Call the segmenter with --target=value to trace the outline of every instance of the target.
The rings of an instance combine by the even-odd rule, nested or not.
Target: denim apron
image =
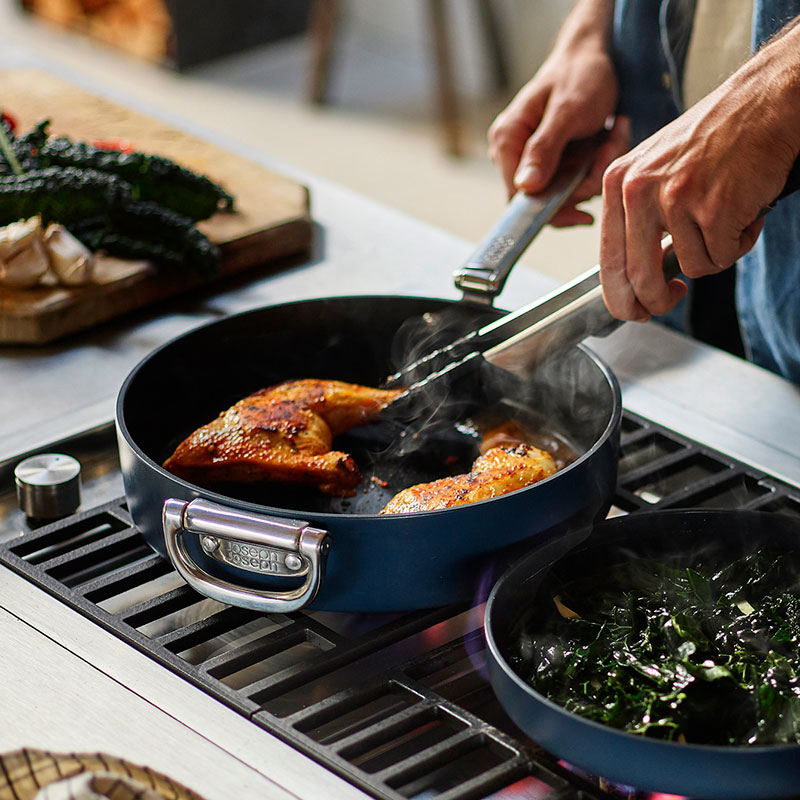
[[[620,88],[618,113],[628,116],[631,121],[631,145],[635,146],[678,116],[684,110],[681,89],[685,56],[688,49],[695,3],[684,0],[618,0],[614,8],[612,51]],[[655,319],[663,324],[689,334],[693,333],[690,318],[694,290],[693,281],[687,280],[690,294],[668,313]]]

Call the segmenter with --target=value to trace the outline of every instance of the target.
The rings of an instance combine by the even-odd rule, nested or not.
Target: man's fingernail
[[[533,165],[528,164],[519,168],[514,177],[514,183],[517,187],[524,188],[530,186],[538,186],[541,181],[542,174],[540,169]]]

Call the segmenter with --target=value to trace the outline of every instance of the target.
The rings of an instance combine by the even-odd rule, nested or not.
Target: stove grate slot
[[[40,529],[36,534],[28,536],[22,541],[11,545],[10,550],[31,564],[40,564],[73,554],[79,547],[105,541],[109,535],[128,529],[130,525],[116,517],[106,513],[82,517],[75,523],[62,527],[52,524]]]
[[[235,689],[244,690],[265,679],[271,679],[286,672],[302,670],[319,655],[335,647],[334,643],[303,627],[293,626],[258,638],[227,652],[220,653],[202,664],[202,668],[212,677]]]
[[[149,558],[152,552],[135,529],[129,529],[110,534],[102,539],[82,546],[69,553],[64,553],[40,563],[46,573],[66,586],[78,589],[81,585],[102,575],[107,575],[122,567],[141,559]]]
[[[649,428],[648,422],[642,418],[624,411],[620,428],[622,440],[633,438],[635,435],[648,432]]]
[[[620,477],[624,477],[642,467],[652,470],[652,465],[664,458],[686,449],[684,445],[659,433],[643,432],[647,435],[636,438],[629,438],[628,443],[621,449],[618,469]]]
[[[168,591],[141,601],[130,607],[119,614],[121,621],[132,628],[138,630],[167,616],[181,612],[197,601],[197,594],[184,583],[180,584]]]
[[[747,509],[752,508],[754,504],[772,493],[772,489],[751,476],[744,474],[740,474],[706,487],[673,505],[682,508],[694,507],[712,509]]]
[[[185,586],[184,582],[176,572],[163,569],[164,564],[160,561],[158,570],[155,566],[148,572],[153,578],[143,582],[139,581],[124,589],[118,586],[119,591],[112,593],[105,599],[93,600],[97,605],[110,613],[120,615],[124,618],[132,614],[137,607],[141,608],[143,603],[151,603]],[[163,620],[170,614],[166,613],[158,618]],[[145,577],[148,573],[140,573],[140,577]],[[87,593],[83,591],[85,598]]]
[[[753,504],[753,508],[760,510],[777,513],[789,514],[800,517],[800,499],[795,499],[781,494],[773,488],[773,492],[768,496]]]
[[[329,746],[345,741],[351,742],[365,731],[372,731],[376,726],[391,731],[394,725],[403,725],[410,711],[414,715],[420,715],[419,707],[421,696],[394,680],[371,685],[366,690],[347,692],[325,704],[323,709],[307,716],[293,724],[294,729],[303,733],[321,745]]]
[[[113,573],[101,575],[81,585],[81,592],[88,601],[96,603],[102,607],[103,601],[116,600],[114,611],[122,609],[116,605],[130,593],[134,593],[146,586],[166,576],[176,575],[171,565],[155,553],[151,553],[148,557],[135,562],[117,570]]]
[[[691,491],[695,491],[697,487],[721,472],[730,470],[730,466],[701,454],[695,454],[689,458],[673,458],[670,463],[643,477],[631,476],[623,481],[638,497],[652,506],[659,504],[670,505],[671,497],[686,490],[686,487],[692,487]]]
[[[253,637],[276,629],[282,625],[289,624],[287,619],[276,621],[273,617],[260,615],[256,612],[227,606],[217,601],[196,596],[197,602],[164,619],[168,623],[163,631],[157,634],[158,644],[193,665],[200,664],[213,656]],[[150,635],[148,625],[139,630]]]
[[[404,760],[378,773],[377,777],[402,797],[411,799],[480,797],[484,791],[489,791],[499,786],[498,782],[507,782],[512,775],[514,780],[520,776],[519,766],[514,761],[515,753],[487,735],[466,729],[421,753]],[[481,794],[474,793],[482,786]]]
[[[438,745],[467,727],[466,723],[435,707],[428,707],[421,709],[412,709],[412,713],[379,728],[376,732],[368,732],[338,751],[340,756],[355,766],[369,774],[374,774]]]
[[[631,513],[641,508],[641,504],[635,496],[628,496],[630,493],[625,493],[618,488],[608,513],[607,517],[615,517]]]

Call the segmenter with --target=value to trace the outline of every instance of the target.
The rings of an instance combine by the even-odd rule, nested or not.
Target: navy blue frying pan
[[[116,420],[126,494],[134,521],[150,544],[171,559],[179,573],[198,591],[222,602],[266,612],[289,612],[308,607],[353,611],[407,610],[474,600],[522,544],[604,516],[615,488],[621,408],[619,384],[603,362],[583,346],[574,347],[530,377],[517,378],[495,367],[478,402],[471,373],[466,391],[435,383],[414,415],[413,430],[387,418],[379,425],[362,426],[337,439],[335,448],[352,454],[365,479],[353,498],[332,498],[313,488],[277,484],[196,486],[169,473],[160,465],[181,440],[244,396],[272,384],[298,378],[326,378],[378,386],[405,364],[504,315],[490,305],[522,251],[572,193],[593,160],[593,143],[578,143],[548,191],[535,197],[518,194],[455,278],[465,302],[393,296],[319,298],[258,309],[207,324],[172,341],[150,354],[130,374],[119,393]],[[534,443],[553,452],[561,469],[542,482],[493,499],[449,509],[391,516],[378,513],[396,492],[415,484],[469,471],[481,444],[466,420],[466,407],[487,425],[512,418],[541,435]],[[430,425],[429,411],[447,406],[447,424]]]
[[[179,572],[200,592],[223,602],[269,612],[285,612],[307,607],[354,611],[381,611],[425,608],[472,600],[497,577],[520,545],[605,516],[616,484],[621,405],[618,382],[601,360],[582,345],[550,363],[529,380],[518,382],[485,412],[519,420],[541,433],[545,447],[565,450],[563,468],[542,482],[493,499],[437,511],[381,516],[377,513],[397,490],[468,470],[479,451],[479,439],[457,423],[430,436],[408,437],[392,422],[362,427],[336,439],[336,448],[352,453],[365,478],[354,498],[331,498],[315,488],[275,484],[198,486],[170,474],[161,465],[181,440],[244,396],[283,380],[314,376],[376,386],[402,363],[406,328],[446,325],[462,331],[503,313],[494,309],[477,309],[455,301],[393,296],[323,298],[270,306],[224,318],[188,332],[151,353],[130,373],[119,394],[116,420],[125,491],[134,521],[152,547],[172,560]]]
[[[550,603],[559,582],[608,570],[627,559],[642,556],[668,560],[680,565],[701,547],[734,558],[765,543],[794,554],[800,570],[800,520],[783,514],[751,511],[682,510],[632,514],[600,523],[592,529],[576,530],[568,537],[538,545],[501,577],[491,592],[485,611],[485,631],[488,644],[490,681],[499,700],[514,722],[534,741],[568,763],[587,772],[639,790],[722,800],[750,800],[800,795],[800,745],[749,746],[710,746],[657,740],[622,731],[571,713],[537,692],[517,674],[506,658],[525,620],[543,603]]]

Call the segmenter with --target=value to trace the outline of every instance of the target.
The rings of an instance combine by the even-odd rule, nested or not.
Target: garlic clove
[[[42,277],[47,271],[49,267],[49,258],[41,242],[37,239],[24,249],[6,259],[0,261],[0,284],[10,288],[25,289],[37,285]]]
[[[42,235],[42,228],[40,216],[35,216],[25,220],[20,220],[0,228],[0,259],[5,260],[12,257],[29,246],[35,241],[39,241]]]
[[[60,224],[50,223],[44,235],[44,243],[49,255],[51,268],[57,276],[60,283],[69,286],[77,286],[85,284],[92,280],[94,265],[94,256],[92,252]]]

